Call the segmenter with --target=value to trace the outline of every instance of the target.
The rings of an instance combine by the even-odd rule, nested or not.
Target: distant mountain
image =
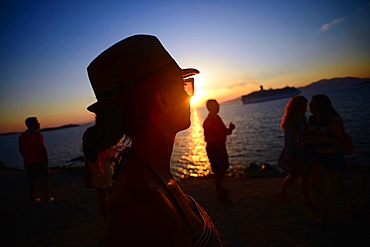
[[[311,83],[306,86],[302,87],[299,87],[300,90],[304,90],[305,92],[310,91],[323,91],[336,89],[340,89],[348,87],[365,85],[366,84],[370,84],[370,78],[365,78],[347,77],[343,77],[341,78],[322,79],[316,82]],[[221,103],[225,104],[237,102],[241,102],[241,96],[240,97],[227,101]]]
[[[370,78],[363,78],[347,77],[343,77],[345,78],[341,78],[323,79],[312,83],[304,87],[299,88],[306,91],[315,91],[322,90],[320,91],[326,90],[339,89],[347,87],[356,86],[357,86],[370,83]]]
[[[67,124],[69,125],[65,125],[57,127],[44,128],[39,130],[40,132],[44,132],[54,130],[68,128],[74,127],[78,127],[81,125],[75,124]]]
[[[43,128],[38,131],[43,132],[54,130],[68,128],[74,127],[78,127],[81,125],[75,124],[68,124],[66,125],[65,125],[57,127]],[[21,132],[9,132],[5,133],[0,133],[0,136],[5,136],[10,135],[23,133]]]

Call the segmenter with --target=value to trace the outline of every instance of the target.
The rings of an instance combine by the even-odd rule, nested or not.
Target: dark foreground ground
[[[345,220],[341,201],[329,183],[327,188],[330,195],[331,210],[335,218],[333,222],[317,226],[310,224],[318,215],[316,209],[308,208],[302,204],[299,183],[294,184],[288,192],[292,202],[287,204],[276,200],[276,193],[283,178],[274,176],[255,178],[251,179],[244,176],[234,177],[226,180],[225,185],[232,190],[229,198],[231,202],[227,203],[219,201],[215,198],[213,180],[209,178],[198,178],[181,181],[180,185],[184,191],[194,197],[206,210],[212,218],[220,233],[225,246],[370,246],[370,172],[347,172],[345,182],[353,199],[357,214],[356,220]],[[102,246],[103,228],[103,223],[99,214],[98,204],[94,190],[82,187],[82,174],[64,170],[55,170],[51,171],[52,191],[56,198],[56,202],[50,205],[44,203],[34,206],[30,205],[27,197],[25,176],[24,172],[0,168],[0,219],[1,229],[0,246]]]

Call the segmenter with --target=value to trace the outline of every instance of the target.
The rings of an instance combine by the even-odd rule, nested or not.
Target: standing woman
[[[278,199],[285,202],[289,202],[289,199],[286,194],[286,190],[296,181],[300,179],[301,186],[303,194],[303,204],[310,206],[314,206],[309,197],[309,179],[308,158],[306,148],[304,144],[307,132],[307,125],[305,115],[308,100],[303,96],[293,96],[286,106],[284,114],[282,118],[281,127],[284,131],[284,148],[282,154],[284,162],[283,166],[289,173],[284,179],[278,193]]]
[[[190,125],[190,98],[193,93],[193,80],[187,77],[200,73],[195,69],[181,69],[156,37],[148,35],[136,35],[127,38],[110,47],[93,60],[88,67],[88,73],[91,84],[98,101],[87,108],[96,114],[95,132],[99,141],[98,145],[101,151],[116,144],[123,137],[131,141],[130,150],[125,152],[120,162],[109,204],[109,224],[105,242],[107,246],[222,246],[221,242],[217,231],[210,218],[200,205],[192,198],[184,193],[174,179],[170,170],[170,163],[175,137],[178,132],[187,129]]]
[[[321,211],[321,216],[313,223],[318,223],[329,218],[327,198],[325,190],[325,176],[327,174],[331,182],[342,198],[345,204],[349,218],[353,218],[353,209],[350,196],[344,184],[343,177],[343,173],[346,168],[344,153],[343,149],[345,134],[344,128],[341,117],[333,107],[331,102],[327,95],[313,95],[309,105],[312,115],[308,120],[309,128],[308,138],[307,142],[310,144],[309,161],[312,171],[313,184],[317,198]]]

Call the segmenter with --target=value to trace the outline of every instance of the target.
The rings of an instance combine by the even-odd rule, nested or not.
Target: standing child
[[[226,172],[229,167],[228,154],[226,148],[226,139],[227,135],[231,135],[233,130],[235,129],[235,125],[230,121],[229,128],[227,128],[218,114],[219,110],[219,105],[217,101],[213,99],[209,99],[206,104],[209,113],[203,124],[205,140],[207,143],[206,149],[209,160],[210,161],[212,170],[214,174],[217,197],[220,199],[224,198],[225,193],[231,192],[229,190],[224,188],[223,184],[224,176]]]

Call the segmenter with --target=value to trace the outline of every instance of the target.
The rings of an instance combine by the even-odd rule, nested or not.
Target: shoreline
[[[284,177],[287,173],[282,169],[275,165],[271,165],[267,163],[252,163],[247,166],[243,167],[239,166],[235,167],[231,167],[227,172],[225,176],[230,178],[235,177],[253,178],[264,177]],[[65,165],[61,165],[49,167],[50,171],[64,171],[79,174],[83,174],[84,171],[83,156],[81,156],[67,161],[66,160]],[[370,165],[366,164],[361,164],[357,165],[351,164],[346,168],[348,172],[357,172],[370,173]],[[25,170],[21,168],[6,166],[0,161],[0,173],[8,171],[22,172]],[[190,179],[202,179],[214,176],[210,174],[202,177],[187,177],[183,178],[175,177],[176,181],[182,181]]]
[[[352,197],[357,214],[357,218],[350,221],[343,218],[344,212],[340,199],[329,182],[327,187],[330,201],[330,210],[336,218],[332,224],[314,226],[310,223],[318,216],[316,209],[309,208],[303,205],[299,183],[294,183],[287,193],[291,199],[291,203],[282,203],[275,198],[283,177],[270,176],[253,178],[239,177],[229,177],[225,179],[225,187],[232,189],[229,198],[231,202],[227,203],[217,200],[214,190],[214,183],[212,177],[194,178],[185,179],[178,182],[183,191],[197,200],[204,208],[211,217],[221,236],[224,246],[337,246],[341,245],[360,246],[366,246],[370,241],[368,226],[370,215],[368,211],[370,204],[370,172],[347,172],[345,176],[345,183]],[[44,203],[34,206],[30,205],[27,197],[25,172],[17,170],[0,169],[1,223],[3,231],[0,244],[4,246],[102,246],[103,240],[103,223],[99,213],[99,206],[94,190],[84,188],[82,184],[82,174],[61,169],[51,171],[51,181],[52,193],[56,198],[55,203],[49,205]],[[312,188],[310,192],[314,201]]]

